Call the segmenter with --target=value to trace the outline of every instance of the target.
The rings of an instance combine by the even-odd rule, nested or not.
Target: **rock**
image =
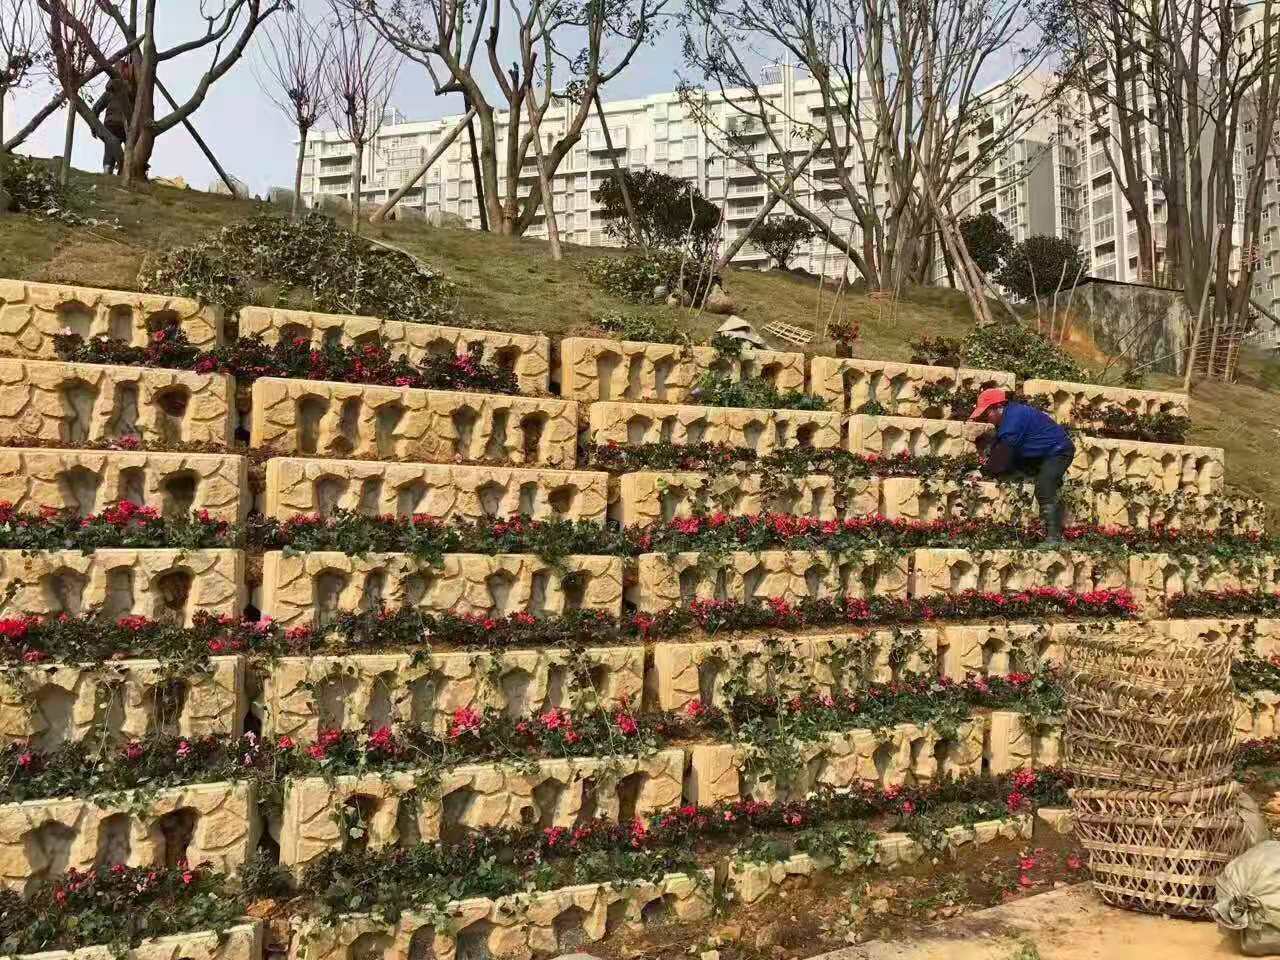
[[[889,901],[885,898],[879,898],[872,901],[870,905],[870,909],[873,914],[880,915],[885,915],[889,910]]]
[[[720,940],[721,943],[732,943],[742,939],[743,931],[741,924],[734,923],[725,925],[718,930],[716,935]]]
[[[720,954],[718,950],[709,950],[701,952],[699,960],[720,960]]]
[[[653,292],[653,300],[656,302],[666,301],[670,294],[669,288],[665,285],[660,284],[654,287]]]
[[[781,939],[781,929],[779,923],[775,921],[767,924],[758,931],[754,940],[755,948],[760,951],[763,951],[770,947],[778,944]]]
[[[896,890],[895,885],[883,882],[871,884],[867,891],[867,895],[874,899],[887,898],[891,898],[896,895]]]
[[[2,186],[0,186],[0,213],[11,212],[16,212],[16,203],[10,193]]]
[[[588,954],[580,952],[561,955],[557,957],[553,960],[598,960],[598,958]]]
[[[728,315],[733,314],[736,308],[735,302],[725,292],[721,284],[715,284],[709,290],[704,299],[704,308],[707,312],[718,315]]]

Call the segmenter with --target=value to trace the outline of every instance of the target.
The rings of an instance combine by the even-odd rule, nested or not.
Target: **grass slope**
[[[457,323],[480,322],[496,328],[561,335],[590,326],[592,319],[615,310],[638,316],[679,316],[697,339],[707,336],[723,318],[660,306],[639,306],[618,300],[590,284],[583,268],[587,258],[622,255],[612,249],[567,246],[562,262],[551,261],[544,242],[501,237],[408,221],[367,228],[370,235],[404,249],[451,278],[458,286]],[[0,276],[124,289],[136,288],[138,271],[147,253],[195,242],[222,226],[264,209],[261,203],[154,185],[135,192],[122,190],[114,179],[77,172],[75,180],[86,215],[119,222],[120,229],[75,227],[0,213]],[[1238,385],[1203,384],[1194,389],[1192,442],[1226,448],[1228,485],[1267,502],[1274,514],[1280,514],[1280,472],[1275,469],[1276,450],[1280,448],[1280,389],[1259,358],[1250,358]],[[908,360],[909,341],[923,335],[962,336],[973,320],[964,296],[950,289],[913,288],[895,306],[858,292],[847,294],[837,312],[863,323],[859,356],[877,359]],[[741,314],[759,328],[776,319],[812,329],[819,327],[833,308],[833,290],[820,290],[817,280],[783,273],[730,270],[725,283]],[[277,290],[258,290],[259,303],[277,302]],[[307,303],[286,296],[283,305],[306,307]],[[783,341],[771,341],[779,349],[796,349]]]

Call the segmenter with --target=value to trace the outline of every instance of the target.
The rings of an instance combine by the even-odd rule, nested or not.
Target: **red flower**
[[[448,736],[452,739],[456,739],[466,733],[478,731],[482,723],[482,718],[475,710],[469,707],[461,707],[454,711],[453,720],[448,729]]]
[[[322,760],[326,758],[327,752],[325,746],[319,743],[313,743],[308,748],[308,755],[315,760]]]
[[[292,750],[296,745],[295,741],[289,736],[286,735],[279,738],[277,745],[280,750]]]
[[[145,751],[143,745],[138,741],[131,741],[125,746],[124,751],[126,758],[130,761],[135,761],[142,757]]]
[[[30,766],[34,761],[34,756],[29,750],[20,755],[17,761],[19,766],[25,768]]]
[[[635,719],[631,715],[624,713],[619,713],[616,719],[616,724],[622,734],[626,736],[634,736],[638,731],[638,725]]]

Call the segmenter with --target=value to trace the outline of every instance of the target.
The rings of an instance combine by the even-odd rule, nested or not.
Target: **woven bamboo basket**
[[[1104,901],[1118,907],[1152,913],[1193,917],[1205,916],[1215,900],[1215,879],[1224,866],[1248,847],[1243,824],[1236,811],[1238,788],[1234,782],[1213,787],[1176,791],[1077,789],[1072,791],[1075,831],[1088,855],[1095,889]]]
[[[1229,689],[1231,664],[1236,644],[1231,640],[1207,641],[1170,638],[1151,631],[1127,636],[1073,636],[1066,644],[1067,675],[1079,673],[1091,678],[1138,685],[1154,690],[1186,691],[1201,685],[1218,686]]]

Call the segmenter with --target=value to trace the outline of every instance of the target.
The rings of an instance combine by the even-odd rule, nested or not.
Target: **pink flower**
[[[624,713],[620,713],[616,719],[616,723],[621,733],[626,736],[634,736],[638,731],[638,725],[635,719],[631,715]]]
[[[277,746],[281,750],[291,750],[296,746],[295,741],[290,737],[286,735],[279,738]]]
[[[1023,873],[1019,877],[1019,884],[1023,889],[1029,888],[1034,884],[1029,874]]]
[[[195,877],[194,873],[190,871],[185,871],[181,877],[183,884],[188,885],[194,881]]]
[[[18,765],[25,768],[30,766],[34,761],[34,755],[28,751],[20,755],[18,759]]]
[[[313,743],[308,748],[308,755],[315,760],[321,760],[325,759],[327,752],[326,747],[319,743]]]
[[[1019,866],[1021,870],[1025,872],[1033,869],[1037,866],[1038,862],[1035,857],[1029,856],[1022,856],[1019,861]]]
[[[144,753],[144,746],[138,741],[130,741],[126,746],[124,751],[127,759],[131,761],[135,761],[142,757]]]
[[[186,740],[181,740],[177,748],[176,755],[180,758],[185,758],[191,753],[192,749],[190,742]]]
[[[448,736],[452,739],[456,739],[466,733],[477,731],[482,724],[482,718],[475,710],[469,707],[461,707],[454,711],[453,720],[448,729]]]

